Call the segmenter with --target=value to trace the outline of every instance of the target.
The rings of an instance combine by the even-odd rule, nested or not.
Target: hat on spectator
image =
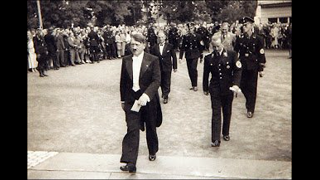
[[[243,24],[249,22],[250,23],[254,23],[254,19],[253,19],[250,17],[244,16],[243,18],[239,20],[240,21],[238,22]]]

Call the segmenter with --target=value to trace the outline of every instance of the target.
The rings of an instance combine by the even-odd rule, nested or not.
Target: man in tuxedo
[[[146,44],[146,37],[139,33],[132,34],[132,38],[130,44],[132,54],[127,56],[123,57],[122,62],[120,85],[121,106],[125,112],[125,116],[127,125],[127,132],[122,141],[122,155],[120,161],[122,163],[127,163],[119,168],[123,171],[128,171],[131,173],[136,173],[136,165],[138,154],[140,134],[139,129],[144,130],[146,127],[146,136],[149,154],[149,160],[153,162],[156,158],[156,154],[158,150],[158,138],[156,128],[160,126],[162,122],[162,115],[158,92],[161,80],[161,75],[159,62],[158,58],[144,51]]]
[[[161,74],[161,86],[162,96],[164,99],[163,103],[166,104],[168,103],[168,96],[170,92],[171,78],[172,68],[176,73],[177,69],[177,59],[175,51],[173,45],[166,42],[166,36],[164,32],[160,31],[158,34],[158,42],[160,42],[156,44],[150,49],[150,53],[158,57],[159,59]]]

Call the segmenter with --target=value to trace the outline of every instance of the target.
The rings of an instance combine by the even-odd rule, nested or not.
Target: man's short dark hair
[[[137,41],[141,43],[145,43],[144,44],[146,43],[146,39],[144,35],[140,33],[136,33],[132,35],[132,40],[133,38],[136,42]]]

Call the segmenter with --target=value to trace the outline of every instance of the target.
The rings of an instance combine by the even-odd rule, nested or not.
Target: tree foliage
[[[88,23],[93,23],[98,26],[103,26],[107,24],[114,25],[124,24],[129,25],[133,25],[138,22],[145,21],[146,16],[150,18],[150,11],[146,12],[142,12],[143,5],[147,7],[151,4],[151,0],[145,0],[143,1],[137,0],[73,0],[40,0],[42,19],[44,28],[47,28],[51,26],[62,27],[78,26],[83,27],[87,26]],[[215,21],[219,21],[226,20],[233,21],[240,18],[245,15],[253,17],[255,13],[255,9],[257,4],[257,0],[199,0],[195,1],[175,0],[161,0],[162,4],[159,7],[159,13],[169,22],[183,23],[191,21],[196,21],[201,22],[205,21],[208,23]],[[35,28],[39,27],[38,18],[37,5],[36,0],[27,0],[27,28]]]

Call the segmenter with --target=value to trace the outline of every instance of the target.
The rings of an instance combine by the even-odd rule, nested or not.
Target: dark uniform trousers
[[[231,118],[232,107],[233,97],[233,93],[231,93],[224,95],[220,95],[216,93],[211,93],[210,96],[211,96],[212,114],[212,133],[211,131],[212,136],[211,139],[213,143],[216,139],[220,141],[221,127],[221,121],[222,123],[221,116],[221,109],[222,107],[223,117],[223,122],[222,133],[224,136],[229,135],[229,131]],[[212,90],[216,92],[218,91],[216,90]]]
[[[125,113],[127,125],[127,132],[122,142],[122,154],[120,162],[125,163],[131,163],[136,164],[138,155],[139,145],[140,134],[140,130],[142,123],[145,123],[146,129],[146,136],[149,154],[156,154],[158,150],[158,138],[156,130],[156,120],[152,114],[147,114],[157,111],[149,108],[158,107],[154,104],[157,103],[156,98],[152,100],[145,106],[141,107],[140,112],[130,111],[131,108],[134,103],[134,99],[138,100],[142,93],[140,90],[135,93],[132,89],[129,96],[135,98],[130,101],[126,101],[125,106]]]
[[[242,73],[242,77],[240,85],[242,91],[246,99],[246,104],[245,104],[248,111],[254,113],[256,101],[257,89],[258,74],[258,70],[257,69],[254,69],[250,70],[243,70]]]
[[[210,92],[211,99],[212,115],[212,120],[211,139],[213,143],[216,140],[220,141],[221,127],[222,120],[221,113],[223,113],[222,135],[229,135],[230,124],[232,111],[233,93],[229,88],[234,85],[238,85],[239,86],[241,78],[241,64],[237,57],[237,54],[233,51],[229,51],[223,50],[222,56],[218,55],[218,53],[213,53],[206,56],[204,60],[203,83],[203,92]],[[212,75],[210,81],[210,86],[208,82],[210,72]]]
[[[198,73],[197,68],[198,62],[198,58],[194,58],[192,59],[186,59],[188,72],[189,77],[191,81],[191,83],[193,87],[196,86],[197,86]]]

